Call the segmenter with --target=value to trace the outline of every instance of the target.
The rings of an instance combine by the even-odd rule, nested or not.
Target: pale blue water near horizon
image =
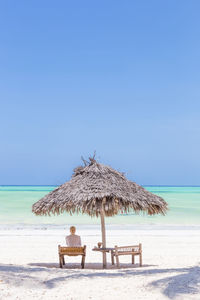
[[[65,213],[59,216],[36,216],[31,212],[32,204],[49,192],[53,190],[57,186],[0,186],[0,225],[34,225],[52,225],[81,224],[88,225],[101,223],[99,219],[80,214],[71,216]],[[137,215],[134,213],[124,214],[118,215],[114,217],[106,218],[106,223],[116,225],[142,225],[176,225],[193,226],[200,225],[200,186],[145,186],[146,189],[164,198],[167,202],[169,206],[169,210],[166,216],[157,215],[155,216],[148,216],[144,214]]]

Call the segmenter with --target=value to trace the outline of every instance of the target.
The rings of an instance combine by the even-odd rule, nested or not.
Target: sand
[[[86,267],[84,270],[80,269],[80,257],[67,258],[65,262],[70,262],[62,270],[58,266],[57,244],[64,245],[65,230],[61,229],[36,230],[32,229],[17,230],[13,229],[0,229],[0,300],[17,299],[23,300],[30,299],[45,300],[57,299],[61,300],[76,299],[109,299],[162,300],[166,299],[189,300],[200,300],[200,230],[195,228],[188,230],[142,230],[111,228],[107,230],[107,246],[136,244],[141,242],[143,246],[143,267],[131,266],[131,257],[120,257],[121,265],[119,269],[110,265],[110,256],[108,256],[108,269],[103,271],[101,254],[91,251],[92,247],[101,239],[99,230],[88,228],[79,230],[83,243],[87,245]]]

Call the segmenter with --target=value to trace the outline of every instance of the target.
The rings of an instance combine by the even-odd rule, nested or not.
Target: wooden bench
[[[86,248],[85,244],[83,247],[63,247],[59,245],[58,248],[59,260],[60,268],[63,268],[63,265],[65,265],[65,261],[64,257],[65,255],[70,256],[76,256],[80,255],[82,256],[81,267],[84,268],[85,264]]]
[[[117,267],[119,267],[119,256],[124,255],[131,255],[132,257],[132,264],[136,263],[135,262],[135,256],[139,256],[139,265],[142,266],[142,244],[138,244],[140,245],[128,246],[120,246],[122,247],[115,246],[115,247],[111,252],[111,258],[113,266],[114,264],[114,256],[116,259]]]

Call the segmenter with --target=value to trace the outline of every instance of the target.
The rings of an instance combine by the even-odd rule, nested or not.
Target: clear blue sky
[[[100,161],[126,173],[129,178],[141,184],[200,185],[200,25],[200,1],[169,0],[165,1],[115,1],[66,1],[35,0],[29,1],[1,0],[0,5],[0,140],[0,184],[60,184],[69,179],[73,168],[80,163],[80,155],[86,157],[95,150]]]

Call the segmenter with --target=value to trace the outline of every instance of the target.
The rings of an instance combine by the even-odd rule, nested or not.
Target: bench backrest
[[[58,248],[59,254],[74,255],[85,255],[86,251],[86,246],[80,247],[64,247],[59,245]]]
[[[115,246],[115,252],[118,253],[133,253],[138,252],[136,253],[141,253],[142,249],[142,244],[138,244],[140,245],[126,246],[119,246],[121,247]]]

